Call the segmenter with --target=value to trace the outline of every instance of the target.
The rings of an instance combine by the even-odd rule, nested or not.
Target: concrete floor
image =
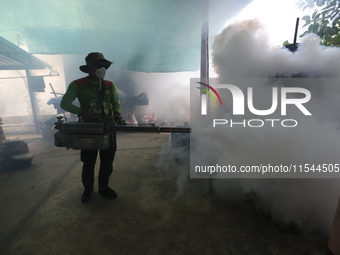
[[[31,132],[27,132],[18,139],[26,139],[30,152],[35,154],[31,168],[0,172],[0,254],[12,255],[25,254],[90,254],[148,254],[152,255],[163,254],[219,254],[236,255],[240,254],[259,255],[275,254],[280,255],[305,255],[324,254],[327,238],[322,236],[306,237],[302,235],[281,230],[268,220],[249,203],[234,203],[213,194],[198,194],[189,202],[183,199],[174,199],[176,192],[176,176],[155,167],[161,146],[169,141],[169,134],[154,134],[138,133],[118,135],[118,147],[113,174],[109,185],[118,192],[117,200],[109,200],[97,195],[97,182],[91,201],[87,204],[81,204],[80,199],[83,189],[80,181],[81,165],[78,151],[54,147],[52,139],[43,139]],[[10,132],[6,139],[14,139],[24,128],[19,128],[14,132]]]

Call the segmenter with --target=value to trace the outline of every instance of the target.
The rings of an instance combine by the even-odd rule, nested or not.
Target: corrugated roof
[[[31,54],[25,51],[19,47],[13,44],[2,37],[0,37],[0,70],[26,70],[39,69],[43,69],[47,68],[52,70],[52,66],[35,57]]]

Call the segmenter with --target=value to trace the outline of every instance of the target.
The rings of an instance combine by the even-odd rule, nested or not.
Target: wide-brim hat
[[[104,58],[103,54],[98,52],[92,52],[87,55],[85,59],[86,65],[83,65],[79,67],[80,70],[85,73],[89,73],[90,71],[91,66],[96,63],[103,63],[105,66],[107,70],[113,62],[109,61],[108,60]]]

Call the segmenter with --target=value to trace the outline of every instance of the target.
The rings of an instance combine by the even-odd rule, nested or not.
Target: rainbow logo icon
[[[208,94],[213,101],[216,106],[217,104],[217,103],[216,99],[210,91],[208,90],[209,89],[213,92],[216,96],[219,101],[219,102],[222,107],[223,103],[220,96],[216,90],[211,86],[205,83],[200,82],[196,82],[204,86],[206,86],[208,89],[205,89],[206,88],[196,87],[201,90],[202,90]]]
[[[207,96],[208,94],[216,106],[217,105],[217,101],[213,94],[207,89],[209,89],[215,94],[221,106],[223,105],[223,103],[220,96],[216,90],[211,86],[205,83],[201,82],[196,82],[208,88],[206,89],[207,88],[197,87],[197,88],[205,92],[206,94],[201,93],[201,115],[207,115],[208,111],[208,98]]]

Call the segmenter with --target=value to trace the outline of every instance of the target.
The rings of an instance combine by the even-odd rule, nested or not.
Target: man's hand
[[[90,113],[82,109],[79,113],[78,115],[86,122],[94,121],[94,116]]]
[[[114,118],[115,122],[119,125],[125,125],[125,120],[124,120],[119,112],[115,112],[114,114]]]

